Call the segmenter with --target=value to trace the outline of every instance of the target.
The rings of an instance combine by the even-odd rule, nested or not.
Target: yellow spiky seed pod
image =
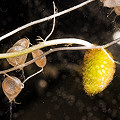
[[[85,54],[84,58],[83,71],[83,83],[85,91],[89,96],[94,95],[103,91],[109,84],[112,80],[115,72],[115,63],[113,63],[113,62],[102,49],[91,49],[93,50],[88,50]],[[108,52],[109,56],[112,58],[113,58],[111,54],[111,53]]]

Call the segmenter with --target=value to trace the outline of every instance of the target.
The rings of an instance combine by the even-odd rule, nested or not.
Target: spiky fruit
[[[113,63],[113,62],[102,49],[91,49],[93,50],[88,50],[85,54],[84,58],[83,71],[83,82],[84,88],[88,95],[94,95],[103,91],[109,84],[112,81],[113,77],[113,76],[115,72],[115,63]],[[113,58],[111,54],[111,53],[108,52],[109,56],[112,58]]]

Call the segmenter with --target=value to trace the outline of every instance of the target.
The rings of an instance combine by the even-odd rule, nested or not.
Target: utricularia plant
[[[101,92],[108,86],[113,79],[113,78],[115,71],[115,63],[119,63],[115,61],[114,60],[112,55],[106,48],[116,43],[120,40],[119,38],[114,41],[109,43],[105,45],[99,46],[93,44],[85,40],[74,38],[64,38],[60,39],[48,40],[49,36],[50,37],[54,30],[55,24],[55,17],[57,17],[81,7],[89,3],[95,1],[93,0],[88,0],[78,5],[58,13],[56,12],[56,8],[54,3],[53,1],[54,10],[54,14],[48,17],[38,20],[34,21],[16,29],[1,37],[0,36],[0,41],[8,37],[17,32],[33,25],[39,23],[46,21],[53,18],[53,26],[51,31],[49,35],[44,39],[42,39],[39,35],[38,39],[42,41],[37,44],[30,47],[30,40],[27,38],[23,38],[17,41],[6,53],[0,54],[0,59],[6,58],[9,64],[13,66],[14,67],[6,70],[0,71],[0,74],[4,74],[6,76],[2,83],[2,87],[5,94],[9,100],[11,104],[11,107],[12,105],[13,100],[16,104],[15,99],[19,94],[24,87],[25,82],[27,82],[27,80],[43,71],[45,65],[46,65],[47,61],[46,56],[52,52],[68,50],[84,50],[88,49],[84,56],[84,60],[83,71],[83,84],[85,92],[89,95],[92,96]],[[25,78],[23,82],[18,78],[17,77],[8,75],[9,72],[19,69],[23,71],[24,71],[24,67],[29,65],[33,63],[34,62],[40,69],[40,70],[27,78]],[[119,15],[119,11],[120,3],[118,0],[101,0],[103,3],[105,7],[113,8],[113,9],[117,15]],[[41,49],[50,46],[54,46],[52,45],[56,45],[56,47],[56,48],[48,50],[47,52],[43,52]],[[25,62],[27,58],[28,53],[32,53],[33,59],[27,62]],[[67,44],[68,46],[61,47],[57,47],[60,44]],[[70,47],[69,44],[73,44],[78,45],[75,47]],[[12,106],[11,108],[10,106],[10,111],[12,111]],[[12,119],[12,117],[9,118]]]

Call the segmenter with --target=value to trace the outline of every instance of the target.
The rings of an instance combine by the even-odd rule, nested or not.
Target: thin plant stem
[[[30,53],[38,49],[44,48],[44,47],[56,45],[61,44],[73,44],[84,45],[90,47],[90,46],[94,46],[94,45],[87,41],[81,39],[71,38],[62,38],[64,39],[59,39],[51,40],[43,42],[41,42],[38,44],[31,47],[25,49],[21,51],[8,53],[4,53],[0,54],[0,59],[7,58],[15,57],[20,56],[24,54]]]
[[[29,79],[38,74],[42,72],[43,71],[43,67],[42,69],[28,77],[23,81],[23,84],[29,80]]]
[[[15,81],[17,80],[15,79],[9,75],[5,73],[4,73],[6,76]]]
[[[0,71],[0,74],[5,74],[5,73],[13,71],[18,69],[22,67],[23,69],[26,65],[27,66],[33,63],[39,59],[53,52],[67,50],[83,50],[88,49],[101,48],[101,46],[97,47],[99,46],[88,47],[82,46],[84,47],[80,46],[82,47],[63,47],[59,48],[51,49],[48,51],[44,53],[38,57],[35,58],[21,65],[17,66],[14,67],[6,70]]]
[[[10,103],[10,120],[12,120],[12,100]]]
[[[102,49],[112,62],[114,63],[114,61],[107,52],[103,47]]]
[[[54,16],[52,29],[50,33],[49,33],[45,39],[45,40],[40,36],[36,36],[39,38],[35,40],[42,40],[44,42],[51,36],[54,30],[55,26],[55,17],[56,16]],[[56,14],[56,10],[55,12],[56,8],[54,1],[53,2],[54,14],[55,15]]]
[[[54,30],[55,26],[55,17],[54,15],[53,22],[52,30],[51,31],[45,39],[44,41],[48,40],[48,39],[52,34]],[[53,2],[54,14],[55,15],[56,13],[55,9],[56,9],[54,1]]]
[[[120,37],[111,42],[104,45],[102,46],[105,48],[109,47],[110,46],[115,44],[120,41]]]
[[[59,39],[51,40],[43,42],[41,42],[38,44],[31,47],[25,49],[21,51],[8,53],[4,53],[0,54],[0,59],[7,58],[15,57],[29,53],[35,51],[35,50],[43,48],[49,46],[61,44],[74,44],[83,45],[89,47],[94,46],[94,45],[87,41],[81,39],[73,38],[62,38],[64,39]],[[104,48],[106,48],[120,41],[120,38],[117,39],[107,44],[102,46]]]
[[[75,6],[60,12],[54,15],[49,16],[35,21],[31,22],[20,27],[4,35],[0,37],[0,41],[18,32],[33,25],[47,21],[55,17],[57,17],[72,11],[84,6],[87,5],[87,4],[92,2],[96,0],[88,0]]]
[[[120,41],[120,38],[116,39],[116,40],[101,46],[95,46],[92,44],[86,41],[87,42],[86,46],[74,47],[63,47],[51,49],[48,51],[44,53],[38,57],[31,60],[21,65],[17,66],[14,67],[6,70],[0,71],[0,74],[4,74],[8,72],[10,72],[16,70],[20,68],[24,68],[24,67],[29,65],[33,63],[39,59],[53,52],[61,51],[66,50],[83,50],[87,49],[85,50],[90,49],[103,49],[108,47]],[[120,64],[119,62],[113,60],[111,57],[110,59],[112,59],[112,61],[113,61],[118,64]],[[109,57],[109,56],[107,53],[108,57]]]
[[[22,76],[25,81],[25,79],[24,68],[23,70],[22,68]]]
[[[48,51],[44,53],[38,57],[35,58],[21,65],[17,66],[14,67],[6,70],[0,71],[0,74],[5,74],[5,73],[13,71],[18,69],[22,67],[23,69],[26,65],[27,66],[33,63],[39,59],[51,53],[59,51],[70,50],[81,50],[94,49],[101,49],[104,47],[100,46],[93,46],[89,47],[83,46],[79,46],[81,47],[63,47],[51,49]]]

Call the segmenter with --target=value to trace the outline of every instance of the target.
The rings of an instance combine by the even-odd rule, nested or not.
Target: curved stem
[[[28,48],[21,51],[17,52],[6,53],[0,54],[0,59],[7,58],[15,57],[25,54],[35,51],[35,50],[43,48],[49,46],[61,44],[75,44],[88,46],[89,47],[94,45],[92,44],[91,43],[81,39],[71,38],[64,38],[62,39],[58,39],[42,42],[41,42],[38,44]]]
[[[42,69],[35,73],[26,78],[23,82],[23,84],[29,80],[29,79],[43,71],[43,67]]]
[[[83,6],[87,5],[87,4],[92,2],[96,0],[88,0],[84,2],[79,4],[80,5],[77,5],[68,9],[58,13],[54,15],[49,16],[42,19],[37,20],[29,23],[18,28],[0,37],[0,41],[18,32],[33,25],[44,22],[45,21],[47,21],[55,17],[57,17],[72,11],[77,9]]]
[[[38,44],[23,50],[18,52],[6,53],[4,53],[0,54],[0,59],[7,58],[15,57],[25,54],[35,51],[35,50],[43,48],[49,46],[61,44],[74,44],[83,45],[89,47],[94,46],[94,45],[87,41],[81,39],[71,38],[62,38],[64,39],[59,39],[51,40],[43,42],[41,42]],[[119,38],[115,40],[102,46],[104,48],[106,48],[120,41],[120,38]]]
[[[4,74],[8,72],[10,72],[16,70],[20,68],[24,68],[24,67],[29,65],[33,63],[39,59],[51,53],[59,51],[68,50],[79,50],[92,49],[101,49],[104,47],[100,46],[93,46],[89,47],[81,46],[79,47],[64,47],[51,49],[48,51],[44,53],[38,57],[27,62],[21,65],[17,66],[14,67],[6,70],[0,71],[0,74]]]
[[[38,57],[31,60],[21,65],[17,66],[14,67],[6,70],[0,71],[0,74],[4,74],[8,72],[10,72],[16,70],[20,68],[24,68],[24,67],[29,65],[33,63],[39,59],[49,54],[57,51],[72,50],[78,50],[93,49],[102,49],[114,64],[115,61],[115,63],[120,64],[119,62],[113,60],[109,55],[104,48],[109,47],[109,45],[111,45],[115,44],[115,43],[120,41],[120,38],[118,39],[117,40],[113,42],[113,41],[105,45],[99,46],[94,46],[93,44],[89,43],[88,44],[90,45],[86,46],[74,47],[63,47],[51,49],[48,51],[44,53]]]
[[[55,24],[55,16],[54,16],[53,20],[53,24],[52,29],[51,31],[45,39],[44,41],[48,40],[48,39],[52,34],[54,32]],[[54,1],[53,2],[54,14],[55,15],[56,14],[56,10],[55,12],[56,8]]]
[[[73,47],[63,47],[59,48],[51,49],[40,56],[25,63],[21,65],[5,70],[1,71],[0,70],[0,74],[5,74],[5,73],[13,71],[20,68],[25,68],[23,67],[27,66],[31,64],[42,57],[47,55],[53,52],[59,51],[62,50],[78,50],[93,49],[103,49],[108,47],[120,41],[120,38],[116,39],[116,40],[101,46],[95,46],[92,44],[88,42],[83,40],[79,40],[80,43],[81,41],[83,46],[83,44],[87,46]],[[114,62],[118,64],[120,64],[119,62],[111,60]],[[78,39],[74,39],[73,37],[73,39],[78,41]],[[48,42],[50,41],[45,41]],[[53,39],[52,41],[54,41]],[[111,57],[110,59],[112,59]]]

